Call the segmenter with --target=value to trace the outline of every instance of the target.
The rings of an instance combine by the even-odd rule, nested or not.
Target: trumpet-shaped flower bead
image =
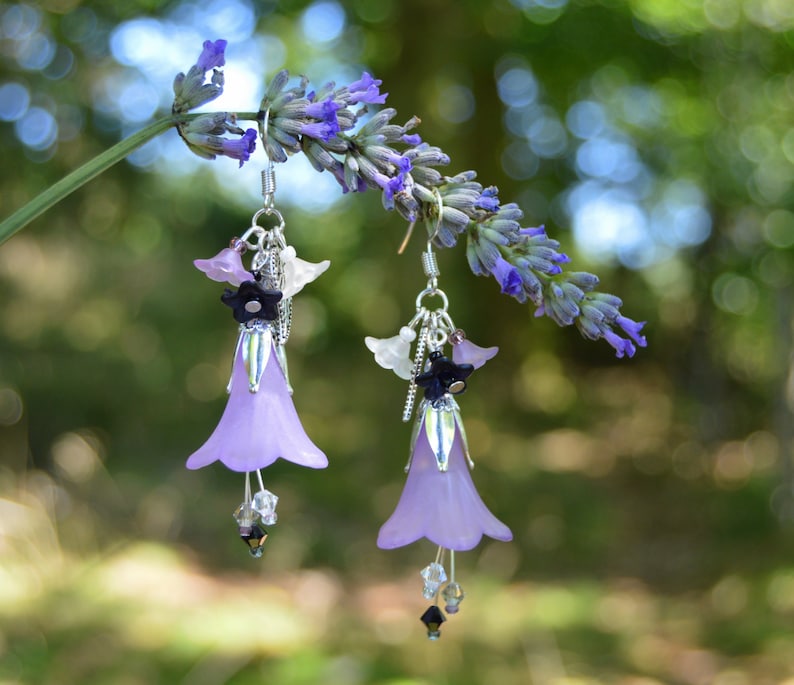
[[[457,364],[470,364],[476,369],[480,368],[489,360],[496,356],[499,350],[496,346],[485,348],[479,346],[466,339],[462,339],[459,343],[453,344],[452,351],[452,359]]]
[[[305,285],[315,280],[330,267],[330,260],[324,260],[319,263],[313,263],[297,258],[295,248],[288,245],[280,254],[284,267],[284,287],[282,292],[285,299],[292,297],[303,289]]]
[[[405,380],[410,380],[413,370],[413,362],[410,357],[410,344],[416,337],[415,331],[406,326],[402,326],[399,335],[384,339],[379,339],[369,336],[365,338],[365,343],[368,349],[374,353],[376,363],[383,368],[394,371],[397,376]]]
[[[187,459],[187,469],[199,469],[218,460],[233,471],[248,472],[267,467],[279,458],[310,468],[324,468],[329,464],[326,455],[310,440],[301,423],[288,390],[285,377],[278,362],[275,350],[271,345],[271,354],[263,372],[258,392],[249,391],[249,378],[241,349],[236,353],[227,405],[216,428],[208,440]]]
[[[464,455],[460,431],[456,427],[446,472],[440,471],[423,425],[419,431],[403,493],[393,514],[380,529],[377,544],[381,549],[391,549],[406,545],[425,537],[436,545],[452,550],[463,551],[473,549],[485,535],[504,542],[512,539],[512,532],[489,511],[476,490]]]
[[[520,295],[523,291],[523,283],[518,269],[502,257],[498,256],[496,262],[492,268],[492,273],[500,285],[502,293],[512,296]]]
[[[194,266],[208,276],[211,280],[219,282],[226,282],[236,287],[240,286],[243,282],[251,280],[254,276],[243,267],[240,253],[232,248],[225,248],[212,258],[208,259],[198,259],[193,262]]]

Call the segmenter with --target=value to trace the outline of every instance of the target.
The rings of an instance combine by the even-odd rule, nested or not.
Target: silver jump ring
[[[427,296],[437,296],[441,298],[443,305],[440,311],[446,312],[448,308],[448,299],[446,295],[442,290],[435,288],[426,288],[418,294],[416,301],[416,307],[417,311],[422,310],[422,301]]]

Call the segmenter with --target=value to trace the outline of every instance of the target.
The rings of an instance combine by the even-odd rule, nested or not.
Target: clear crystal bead
[[[252,501],[252,507],[255,512],[260,515],[263,524],[268,525],[272,525],[276,523],[277,519],[277,515],[275,511],[279,497],[267,490],[262,489],[255,494]]]
[[[244,501],[238,507],[232,515],[240,527],[252,527],[254,520],[254,514],[252,510],[250,502]]]
[[[424,580],[423,596],[427,599],[432,599],[437,593],[440,586],[448,579],[444,568],[440,563],[434,562],[423,568],[420,574]]]
[[[446,603],[445,609],[448,613],[453,614],[459,612],[459,604],[464,599],[465,594],[461,586],[456,582],[450,582],[444,589],[441,594],[442,597]]]

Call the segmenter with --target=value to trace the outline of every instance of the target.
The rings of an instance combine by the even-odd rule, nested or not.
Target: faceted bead
[[[456,614],[459,610],[459,604],[464,599],[465,594],[461,586],[456,582],[450,582],[444,589],[441,594],[446,603],[445,610],[450,614]]]
[[[252,507],[255,512],[260,515],[264,525],[274,525],[277,520],[277,515],[275,511],[278,500],[278,496],[271,492],[263,489],[255,494],[252,501]]]
[[[250,528],[253,524],[254,518],[254,513],[251,507],[251,503],[246,501],[239,505],[233,514],[233,517],[241,528],[246,527]]]
[[[443,566],[437,562],[433,562],[423,569],[420,574],[424,580],[423,596],[427,599],[431,599],[436,595],[441,584],[445,583],[447,579],[445,570]]]
[[[427,627],[427,635],[430,640],[437,640],[440,636],[440,630],[441,624],[447,620],[437,605],[431,605],[424,613],[420,619]]]
[[[461,329],[455,329],[449,336],[448,341],[453,345],[457,345],[461,343],[465,338],[465,332]]]
[[[250,526],[239,526],[239,533],[242,540],[248,545],[251,556],[258,558],[262,556],[263,550],[263,546],[268,536],[267,531],[254,524]]]

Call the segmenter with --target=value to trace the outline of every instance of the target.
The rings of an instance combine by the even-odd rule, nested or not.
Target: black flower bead
[[[473,364],[457,364],[445,356],[439,351],[434,351],[429,354],[430,366],[429,370],[417,376],[415,380],[417,386],[425,388],[425,399],[432,401],[440,399],[447,393],[460,394],[466,390],[466,379],[474,370]]]
[[[226,289],[221,297],[222,302],[232,308],[235,320],[239,323],[246,323],[254,319],[275,320],[278,316],[278,304],[282,297],[282,292],[278,290],[270,290],[263,287],[259,282],[251,280],[243,282],[237,291]]]

